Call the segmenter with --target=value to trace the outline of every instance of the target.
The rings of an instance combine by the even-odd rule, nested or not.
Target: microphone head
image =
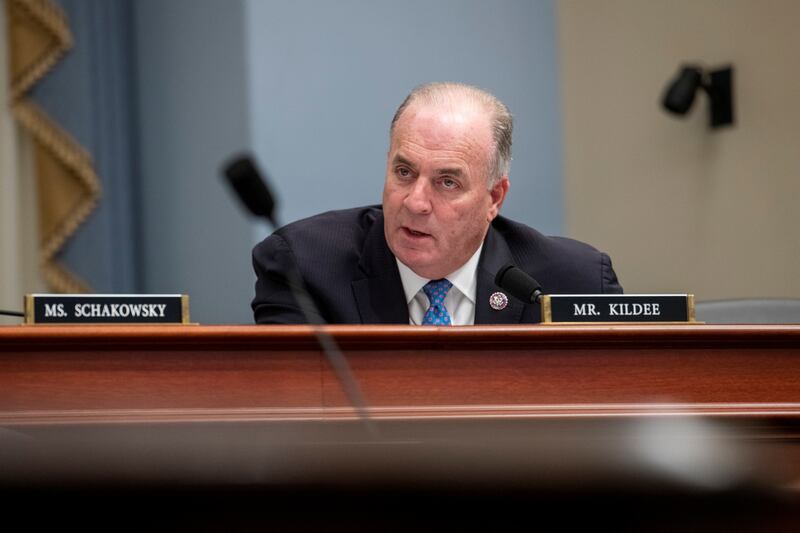
[[[233,188],[242,202],[253,215],[267,218],[273,226],[277,225],[273,215],[275,204],[274,198],[251,158],[245,155],[234,159],[224,167],[224,174],[227,180]]]
[[[512,264],[508,264],[501,268],[497,273],[495,279],[495,284],[507,291],[516,298],[525,302],[535,303],[542,290],[539,283],[521,269]]]

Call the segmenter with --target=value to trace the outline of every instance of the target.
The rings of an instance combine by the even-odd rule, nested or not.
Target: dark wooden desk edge
[[[395,325],[349,325],[321,326],[322,330],[332,335],[341,346],[350,348],[413,345],[446,345],[451,347],[520,346],[566,346],[583,345],[604,346],[670,345],[683,344],[729,346],[800,346],[800,325],[636,325],[518,325],[453,327],[422,327]],[[307,326],[204,325],[117,325],[67,326],[0,326],[0,349],[42,349],[80,345],[86,348],[97,346],[131,347],[141,345],[206,349],[216,348],[261,349],[277,346],[316,347],[313,327]]]

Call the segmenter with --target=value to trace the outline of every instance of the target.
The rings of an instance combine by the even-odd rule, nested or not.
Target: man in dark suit
[[[508,296],[493,283],[495,274],[504,264],[513,263],[540,282],[545,293],[622,293],[608,256],[585,244],[565,238],[547,237],[528,227],[497,216],[509,188],[512,118],[504,104],[491,95],[472,86],[439,82],[416,88],[397,110],[392,125],[382,205],[327,213],[284,226],[254,248],[253,261],[258,280],[252,305],[257,323],[303,323],[307,321],[286,281],[301,278],[325,323],[383,323],[453,325],[540,322],[539,309]]]

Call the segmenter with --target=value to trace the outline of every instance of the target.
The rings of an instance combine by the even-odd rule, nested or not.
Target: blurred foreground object
[[[272,226],[277,228],[280,224],[274,213],[276,203],[273,195],[257,168],[255,163],[249,155],[238,155],[223,165],[223,173],[226,179],[244,205],[253,216],[265,218]]]
[[[800,460],[800,326],[513,326],[458,328],[325,326],[346,355],[364,393],[379,439],[369,433],[346,398],[308,326],[242,326],[9,327],[0,329],[0,481],[7,503],[34,503],[52,510],[34,520],[66,520],[56,511],[91,505],[91,519],[107,526],[123,515],[129,527],[213,528],[249,527],[369,529],[472,526],[516,529],[559,524],[642,528],[652,530],[783,527],[799,519]]]

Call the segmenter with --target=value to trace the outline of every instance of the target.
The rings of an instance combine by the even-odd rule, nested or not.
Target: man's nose
[[[430,198],[430,187],[426,179],[419,177],[414,183],[411,189],[405,199],[404,204],[407,209],[413,213],[418,214],[429,214],[432,210],[432,206]]]

